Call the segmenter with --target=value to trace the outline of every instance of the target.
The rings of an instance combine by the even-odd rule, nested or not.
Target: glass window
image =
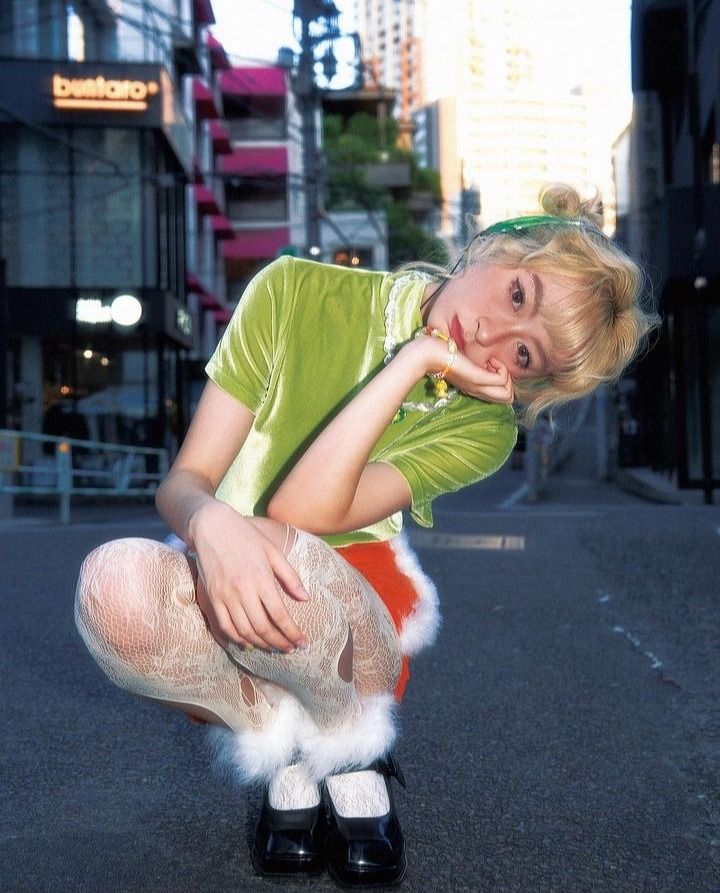
[[[75,151],[74,193],[75,205],[75,249],[76,283],[79,287],[114,287],[120,285],[131,287],[142,285],[142,201],[139,132],[119,129],[77,129],[73,135],[75,143],[87,151]],[[100,159],[112,159],[112,166]]]

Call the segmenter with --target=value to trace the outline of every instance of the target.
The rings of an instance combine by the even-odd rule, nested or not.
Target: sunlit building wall
[[[611,144],[629,118],[629,102],[619,104],[612,84],[603,89],[595,86],[560,87],[561,79],[549,80],[552,49],[542,35],[552,35],[557,57],[566,52],[560,24],[552,15],[552,4],[542,4],[542,11],[519,0],[427,0],[423,21],[424,71],[424,94],[427,102],[454,99],[454,139],[441,134],[438,139],[444,198],[443,235],[452,236],[460,227],[463,210],[463,189],[480,191],[482,224],[537,208],[538,189],[547,181],[560,180],[578,185],[588,191],[597,185],[606,210],[606,228],[612,229],[614,201],[612,182]],[[443,156],[442,146],[457,148],[457,161]]]
[[[355,16],[361,40],[366,83],[370,85],[379,85],[396,90],[398,95],[397,115],[400,123],[401,139],[409,146],[412,129],[412,114],[423,104],[423,42],[425,0],[355,0]]]

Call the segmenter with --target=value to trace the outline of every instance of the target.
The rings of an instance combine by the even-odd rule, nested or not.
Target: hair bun
[[[584,219],[598,227],[602,227],[603,217],[602,202],[597,188],[590,199],[583,199],[578,191],[572,186],[562,183],[550,183],[543,188],[539,197],[540,204],[544,212],[554,216]]]

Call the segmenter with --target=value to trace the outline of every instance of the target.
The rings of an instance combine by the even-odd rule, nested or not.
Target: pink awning
[[[200,294],[205,293],[205,289],[197,275],[191,271],[186,271],[186,288],[188,292]]]
[[[210,55],[213,66],[217,69],[228,69],[232,66],[221,42],[211,34],[208,34],[206,42]]]
[[[220,117],[212,91],[199,78],[195,77],[192,83],[192,95],[199,116],[205,119],[215,119]]]
[[[210,121],[209,127],[214,151],[217,154],[229,154],[233,151],[230,139],[230,135],[228,129],[219,121]]]
[[[214,312],[214,317],[217,322],[222,323],[228,323],[232,317],[233,311],[227,308],[222,308]]]
[[[201,306],[205,309],[209,309],[216,310],[222,306],[217,298],[213,293],[207,293],[200,296],[200,302]]]
[[[192,155],[192,174],[189,182],[195,184],[202,184],[203,180],[199,159],[197,155]]]
[[[244,96],[258,95],[265,96],[284,96],[287,92],[285,69],[274,67],[264,67],[262,68],[234,68],[221,72],[219,81],[221,92],[231,95]]]
[[[211,0],[194,0],[194,7],[196,24],[201,25],[210,25],[216,23],[212,6]]]
[[[206,288],[199,277],[193,272],[188,270],[186,273],[186,288],[189,293],[193,293],[198,295],[200,304],[203,308],[208,309],[221,308],[222,306],[216,296]]]
[[[223,242],[223,256],[228,259],[275,258],[280,250],[290,243],[289,229],[285,227],[271,230],[236,232],[234,239]]]
[[[211,222],[213,232],[216,238],[222,240],[234,238],[235,232],[230,221],[223,214],[213,215]]]
[[[266,148],[234,148],[231,154],[227,155],[220,160],[220,171],[225,174],[241,174],[262,176],[267,175],[279,175],[286,174],[288,169],[288,155],[286,147],[268,147]]]
[[[219,214],[221,210],[214,194],[210,189],[202,185],[195,185],[193,188],[196,203],[201,214]]]

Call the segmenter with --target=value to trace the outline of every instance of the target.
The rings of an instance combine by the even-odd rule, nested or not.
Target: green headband
[[[500,221],[486,228],[482,231],[481,235],[499,234],[504,233],[521,231],[539,226],[550,225],[563,225],[579,227],[583,227],[587,225],[587,221],[575,218],[568,218],[550,215],[535,215],[521,217]]]

